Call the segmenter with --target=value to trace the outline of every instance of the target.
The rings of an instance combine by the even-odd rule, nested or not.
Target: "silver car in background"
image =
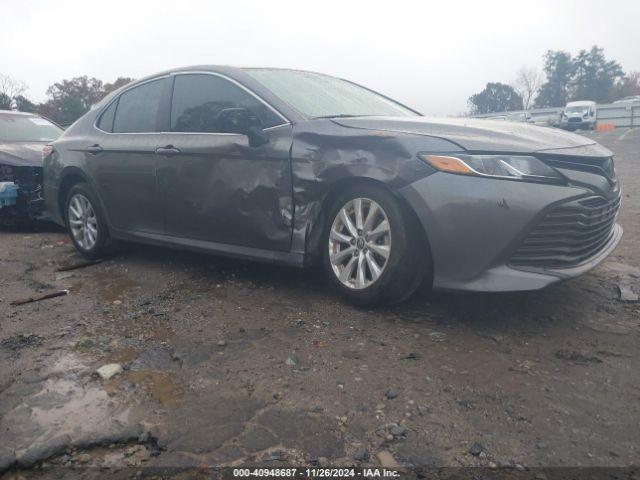
[[[57,139],[64,132],[61,128],[50,121],[36,114],[9,110],[0,110],[0,225],[7,225],[26,224],[42,218],[46,213],[42,191],[42,160],[43,148],[49,143]]]

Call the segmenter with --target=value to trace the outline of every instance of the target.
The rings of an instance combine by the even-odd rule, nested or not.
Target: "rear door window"
[[[164,83],[164,79],[159,79],[138,86],[124,92],[119,98],[113,125],[113,133],[134,133],[155,132],[157,126],[158,114],[160,107],[162,96]]]
[[[171,131],[176,132],[219,133],[224,131],[218,124],[218,115],[223,109],[243,107],[249,110],[259,118],[264,129],[285,123],[282,118],[263,102],[244,89],[226,79],[215,75],[199,74],[182,74],[175,77],[171,109]]]

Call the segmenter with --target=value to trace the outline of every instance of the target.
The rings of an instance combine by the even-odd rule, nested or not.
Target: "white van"
[[[582,129],[594,129],[596,125],[597,109],[596,101],[575,101],[567,103],[563,111],[560,125],[561,127],[569,130]]]

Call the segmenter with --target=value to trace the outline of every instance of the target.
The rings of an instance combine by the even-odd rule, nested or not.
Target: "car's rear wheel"
[[[351,302],[362,305],[376,305],[397,303],[409,297],[418,287],[428,271],[427,246],[422,243],[409,214],[391,193],[377,185],[361,184],[348,189],[336,198],[329,213],[324,235],[323,262],[325,272],[337,289]]]
[[[77,250],[85,257],[89,259],[96,259],[104,257],[111,252],[111,244],[105,219],[95,195],[87,183],[78,183],[69,190],[67,197],[65,215],[70,236]]]

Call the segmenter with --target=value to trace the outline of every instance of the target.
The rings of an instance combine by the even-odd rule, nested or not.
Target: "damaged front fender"
[[[355,181],[373,181],[383,184],[393,192],[431,174],[436,171],[417,157],[416,152],[425,150],[438,152],[459,151],[460,147],[443,139],[428,137],[419,137],[398,133],[365,131],[345,127],[327,119],[299,123],[295,126],[291,156],[294,206],[294,225],[292,251],[305,254],[305,264],[313,263],[317,257],[326,211],[330,206],[332,197],[344,187]]]

